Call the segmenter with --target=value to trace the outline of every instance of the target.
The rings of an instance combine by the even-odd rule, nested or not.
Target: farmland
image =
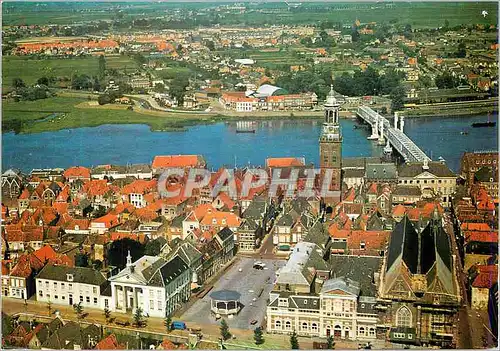
[[[86,74],[90,76],[98,74],[98,57],[92,57],[54,58],[46,58],[40,59],[28,57],[16,56],[4,56],[2,62],[3,88],[10,88],[13,78],[21,78],[26,84],[31,85],[35,83],[40,77],[50,77],[71,79],[73,74]],[[131,58],[127,56],[108,56],[106,59],[106,67],[117,69],[132,69],[137,67],[136,62]]]

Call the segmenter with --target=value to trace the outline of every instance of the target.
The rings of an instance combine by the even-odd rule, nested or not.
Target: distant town
[[[407,118],[485,115],[470,128],[496,128],[498,101],[498,4],[449,3],[437,5],[449,10],[450,18],[430,16],[430,5],[377,2],[367,4],[315,3],[73,3],[33,3],[33,7],[8,1],[3,4],[3,59],[2,132],[16,135],[115,124],[147,124],[155,131],[178,130],[197,123],[237,120],[236,133],[253,136],[258,118],[321,119],[317,144],[318,164],[281,146],[282,157],[271,157],[254,148],[262,156],[261,165],[213,168],[203,154],[153,154],[147,163],[116,162],[93,166],[74,157],[71,168],[37,168],[27,172],[22,164],[1,171],[2,344],[5,348],[56,349],[158,349],[390,349],[489,348],[498,346],[498,149],[461,152],[460,170],[451,170],[444,158],[433,159],[404,131]],[[377,145],[381,155],[345,157],[346,137],[340,118],[356,118],[355,127],[370,130],[364,140]],[[468,9],[475,12],[468,22],[462,13]],[[134,153],[133,143],[122,146]],[[397,19],[396,13],[414,17]]]

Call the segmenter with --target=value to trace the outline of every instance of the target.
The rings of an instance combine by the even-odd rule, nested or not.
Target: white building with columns
[[[109,278],[111,285],[111,305],[110,310],[125,313],[134,313],[137,307],[140,307],[145,315],[164,318],[188,300],[190,296],[191,272],[187,264],[178,256],[175,257],[168,261],[161,257],[145,256],[133,263],[129,253],[126,267],[116,275]]]

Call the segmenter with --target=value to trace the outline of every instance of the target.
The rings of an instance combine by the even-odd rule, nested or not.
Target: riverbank
[[[55,97],[33,101],[16,102],[7,100],[3,102],[2,113],[2,133],[13,131],[18,134],[30,134],[86,127],[94,127],[107,124],[144,124],[149,126],[152,131],[182,131],[191,126],[197,125],[210,124],[227,121],[237,121],[243,119],[251,119],[257,121],[286,119],[309,120],[322,119],[323,111],[303,111],[242,114],[221,112],[193,113],[186,111],[166,112],[147,109],[138,106],[116,105],[118,104],[100,105],[96,104],[94,100],[71,94],[60,94]],[[57,115],[57,118],[46,118],[52,115]]]

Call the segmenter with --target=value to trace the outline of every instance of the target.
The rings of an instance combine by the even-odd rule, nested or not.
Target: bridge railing
[[[358,109],[358,115],[367,122],[373,126],[376,120],[383,124],[384,133],[390,144],[404,157],[406,161],[415,161],[422,162],[426,159],[431,160],[409,137],[400,130],[393,127],[389,121],[367,106],[361,105]]]

